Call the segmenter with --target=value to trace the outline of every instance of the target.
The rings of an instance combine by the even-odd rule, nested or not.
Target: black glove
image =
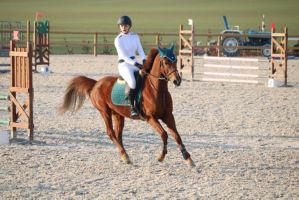
[[[145,65],[146,61],[146,59],[144,59],[143,62],[143,67]]]
[[[136,61],[134,65],[140,69],[144,68],[142,67],[144,66],[139,63],[137,62]]]

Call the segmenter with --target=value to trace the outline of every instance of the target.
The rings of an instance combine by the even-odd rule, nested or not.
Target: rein
[[[153,77],[159,80],[163,80],[167,81],[170,80],[165,77],[159,77],[147,72],[145,72],[145,74]]]

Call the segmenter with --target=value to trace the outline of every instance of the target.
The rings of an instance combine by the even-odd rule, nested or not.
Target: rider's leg
[[[138,116],[138,112],[135,106],[136,90],[137,89],[131,89],[131,87],[129,93],[128,97],[130,105],[130,113],[131,117],[135,117]]]
[[[136,67],[125,63],[123,64],[119,64],[118,68],[120,73],[120,74],[127,83],[130,88],[130,90],[128,94],[128,97],[130,105],[131,117],[135,117],[139,115],[135,106],[136,88],[136,82],[134,74],[134,72],[140,70]]]

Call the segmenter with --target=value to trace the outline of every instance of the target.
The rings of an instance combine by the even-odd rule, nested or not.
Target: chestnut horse
[[[146,120],[161,136],[163,143],[162,152],[158,158],[158,161],[162,162],[167,154],[167,143],[168,135],[158,120],[162,120],[167,126],[169,131],[176,142],[184,158],[190,166],[195,166],[190,155],[187,151],[177,130],[174,117],[172,112],[173,108],[172,97],[168,90],[168,81],[171,81],[174,85],[179,86],[181,82],[181,78],[177,70],[177,62],[176,57],[173,52],[173,46],[170,48],[165,48],[151,49],[148,55],[143,71],[145,74],[142,95],[143,100],[141,110],[143,114],[142,119]],[[75,111],[79,110],[87,95],[95,107],[100,113],[105,123],[108,135],[120,152],[121,158],[125,163],[130,163],[130,160],[124,148],[122,140],[122,134],[124,126],[124,118],[130,118],[130,111],[128,106],[120,106],[114,105],[111,99],[111,94],[114,83],[117,81],[118,77],[114,76],[106,76],[97,81],[83,76],[78,76],[71,80],[66,90],[63,103],[59,109],[61,115],[62,114],[67,111]]]

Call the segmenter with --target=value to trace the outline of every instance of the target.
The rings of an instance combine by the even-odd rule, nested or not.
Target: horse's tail
[[[67,111],[77,112],[82,106],[85,100],[87,95],[89,96],[92,89],[96,83],[96,80],[88,78],[84,76],[80,76],[73,78],[69,83],[67,87],[62,105],[59,107],[58,111],[60,115],[64,114]]]

